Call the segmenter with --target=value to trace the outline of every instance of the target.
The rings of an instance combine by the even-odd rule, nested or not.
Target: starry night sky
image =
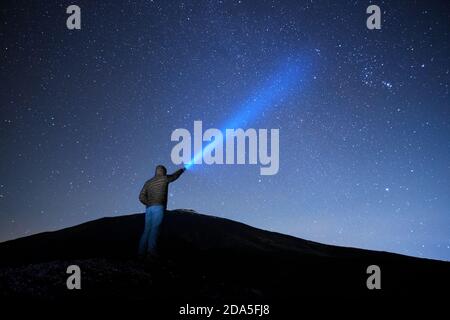
[[[416,256],[450,260],[450,36],[450,7],[447,1],[377,1],[382,11],[382,30],[366,29],[366,9],[370,1],[127,1],[78,1],[2,1],[0,28],[1,47],[0,126],[0,241],[69,226],[106,216],[143,212],[138,196],[142,184],[153,175],[155,164],[165,164],[171,172],[178,168],[170,162],[171,132],[179,127],[193,130],[193,120],[202,120],[205,128],[220,128],[256,90],[260,89],[284,61],[295,61],[302,70],[301,79],[286,95],[249,123],[249,128],[280,128],[280,170],[276,176],[260,176],[259,165],[203,165],[189,171],[170,187],[169,208],[191,208],[199,212],[233,219],[258,227],[325,243],[389,251]],[[81,7],[82,29],[77,31],[66,29],[66,6],[76,4]]]

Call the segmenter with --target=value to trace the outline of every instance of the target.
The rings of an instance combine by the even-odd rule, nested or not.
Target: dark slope
[[[297,298],[301,296],[324,295],[374,296],[403,294],[412,295],[436,295],[450,285],[450,263],[409,257],[389,253],[325,245],[258,229],[231,220],[198,214],[190,211],[180,210],[166,213],[159,239],[159,258],[143,262],[136,259],[137,244],[143,227],[143,214],[138,214],[118,217],[104,218],[54,232],[48,232],[0,243],[0,297],[29,297],[47,299],[77,297],[82,299],[111,298],[126,299],[169,298],[173,301],[250,301],[254,302]],[[78,264],[82,271],[82,290],[70,291],[66,289],[66,267],[71,264]],[[382,291],[371,291],[366,288],[366,267],[373,264],[380,266],[382,273]]]

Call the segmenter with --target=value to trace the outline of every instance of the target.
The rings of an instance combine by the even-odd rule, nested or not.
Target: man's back
[[[163,205],[165,209],[167,207],[167,203],[168,187],[169,183],[175,181],[184,171],[184,169],[180,169],[171,175],[165,175],[165,169],[160,171],[157,169],[154,177],[147,181],[144,185],[140,193],[139,199],[143,204],[147,206],[158,205]]]
[[[144,205],[149,206],[157,204],[161,204],[167,207],[168,182],[167,176],[155,176],[146,182],[144,185],[140,195],[140,200]]]

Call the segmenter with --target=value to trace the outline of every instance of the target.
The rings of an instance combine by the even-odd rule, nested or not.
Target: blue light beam
[[[236,109],[240,110],[224,127],[224,129],[235,128],[241,128],[246,126],[249,121],[262,114],[269,107],[275,106],[277,101],[282,101],[295,86],[301,82],[301,76],[303,73],[301,69],[297,63],[289,62],[281,66],[274,75],[270,78],[243,103]],[[214,140],[204,147],[201,151],[197,152],[191,160],[185,164],[185,168],[190,169],[201,157],[202,159],[204,153],[212,150],[215,146],[218,143]],[[226,133],[225,129],[221,131]]]

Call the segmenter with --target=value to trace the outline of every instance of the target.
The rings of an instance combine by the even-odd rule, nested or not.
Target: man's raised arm
[[[178,179],[181,175],[181,174],[187,169],[183,168],[178,170],[177,171],[170,175],[167,175],[169,183],[170,182],[172,182]]]

